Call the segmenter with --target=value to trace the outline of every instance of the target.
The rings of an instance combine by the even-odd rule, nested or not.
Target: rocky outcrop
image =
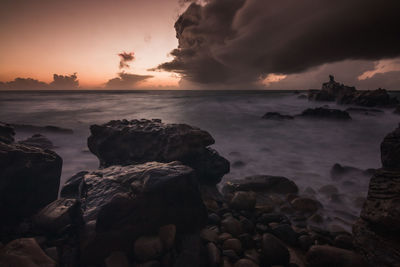
[[[223,175],[229,172],[229,162],[214,150],[208,147],[214,143],[214,140],[209,133],[200,129],[184,124],[165,124],[156,119],[150,120],[128,120],[111,121],[102,125],[93,125],[90,127],[91,135],[88,139],[88,146],[91,152],[99,158],[101,166],[122,165],[126,165],[151,161],[165,162],[180,161],[184,164],[193,168],[196,172],[200,182],[214,184],[218,183]]]
[[[264,119],[271,120],[289,120],[294,119],[294,117],[289,115],[283,115],[277,112],[266,112],[268,113],[264,114],[262,118]]]
[[[44,133],[66,134],[73,134],[73,130],[56,126],[50,125],[45,126],[41,126],[25,124],[11,124],[12,127],[17,131],[29,132]]]
[[[321,107],[317,108],[310,108],[305,110],[299,115],[300,117],[309,118],[325,119],[340,120],[351,120],[351,118],[348,112],[340,110]]]
[[[367,259],[373,266],[397,266],[400,261],[400,226],[400,173],[399,166],[400,128],[397,128],[395,131],[387,135],[381,145],[381,155],[383,168],[376,171],[370,182],[368,195],[361,212],[360,217],[353,227],[354,239],[354,243],[356,247]]]
[[[158,232],[160,226],[172,224],[176,226],[176,231],[179,235],[199,231],[206,222],[207,218],[206,210],[201,198],[195,173],[192,169],[177,162],[164,163],[154,162],[150,162],[142,164],[123,166],[114,166],[87,173],[80,173],[81,178],[73,177],[75,183],[80,180],[83,185],[73,187],[84,192],[75,192],[74,195],[83,196],[81,199],[83,211],[83,218],[86,223],[85,236],[82,242],[82,260],[87,263],[101,262],[103,259],[98,255],[107,255],[112,251],[123,251],[128,252],[136,239],[143,235],[151,235]]]
[[[35,147],[14,143],[7,144],[0,141],[0,213],[2,217],[0,224],[14,224],[21,219],[32,215],[41,208],[45,206],[56,199],[58,194],[62,164],[62,160],[56,153],[49,150],[45,150]]]
[[[391,97],[386,90],[381,88],[371,91],[359,91],[354,87],[350,87],[339,83],[335,81],[333,76],[330,74],[330,81],[326,83],[323,83],[321,90],[310,90],[308,94],[308,99],[316,101],[335,101],[340,104],[356,105],[360,106],[371,107],[394,107],[399,104],[399,102],[396,97]]]
[[[9,144],[13,142],[14,142],[14,137],[15,133],[13,128],[8,124],[0,122],[0,142],[7,143],[5,144]]]
[[[32,146],[37,147],[44,149],[50,149],[54,148],[53,144],[49,139],[44,136],[40,134],[35,134],[25,140],[19,141],[20,144]]]

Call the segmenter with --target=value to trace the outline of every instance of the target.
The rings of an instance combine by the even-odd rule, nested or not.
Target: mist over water
[[[330,176],[330,169],[335,163],[364,169],[380,167],[380,144],[384,136],[395,128],[399,121],[398,115],[392,114],[392,110],[385,110],[384,114],[373,116],[351,113],[353,120],[342,122],[323,120],[308,120],[299,118],[283,121],[261,120],[263,113],[275,111],[284,114],[295,115],[310,107],[321,106],[325,103],[307,101],[290,92],[278,93],[262,91],[150,91],[128,92],[98,92],[0,92],[0,121],[17,124],[50,125],[73,129],[74,134],[44,133],[56,146],[55,150],[63,159],[62,185],[67,178],[79,171],[98,168],[98,159],[87,150],[86,140],[89,135],[89,126],[119,119],[159,118],[168,123],[185,123],[202,128],[210,133],[216,141],[214,148],[231,162],[231,172],[224,177],[224,181],[243,178],[250,175],[263,174],[284,176],[295,181],[303,193],[308,186],[317,191],[316,197],[332,215],[349,220],[358,215],[360,207],[354,203],[358,197],[365,197],[367,192],[369,177],[349,177],[335,182]],[[340,199],[334,201],[317,192],[320,187],[329,184],[334,184],[339,190]],[[35,133],[18,131],[16,136],[17,140],[23,139]],[[332,108],[344,109],[348,106],[338,106],[332,103],[326,103]]]

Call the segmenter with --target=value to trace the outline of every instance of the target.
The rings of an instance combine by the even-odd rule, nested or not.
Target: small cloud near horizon
[[[70,75],[65,75],[53,74],[53,82],[48,83],[31,78],[24,78],[18,77],[11,81],[5,82],[0,82],[0,89],[3,90],[46,90],[53,89],[62,90],[79,89],[79,81],[76,73],[74,73]]]
[[[135,53],[133,52],[121,52],[123,53],[119,53],[118,55],[120,58],[119,68],[121,69],[126,68],[130,68],[130,65],[127,63],[134,61],[135,57]]]
[[[155,76],[150,75],[141,75],[128,73],[124,72],[120,72],[119,74],[118,72],[118,77],[113,78],[107,81],[104,86],[108,89],[135,89],[136,86],[141,82],[153,77]]]

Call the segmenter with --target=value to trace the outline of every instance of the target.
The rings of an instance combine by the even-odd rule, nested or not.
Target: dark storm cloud
[[[78,89],[79,85],[79,81],[77,79],[77,74],[75,73],[71,75],[63,75],[53,74],[53,81],[49,84],[35,79],[29,78],[22,78],[18,77],[11,81],[0,83],[0,90],[36,90],[59,89]]]
[[[79,82],[77,79],[77,74],[75,73],[71,75],[62,75],[54,74],[53,77],[53,82],[50,83],[51,86],[58,89],[75,89],[79,87]]]
[[[400,1],[396,0],[377,1],[373,0],[303,0],[299,1],[285,0],[260,1],[256,0],[209,0],[204,6],[192,2],[175,23],[176,35],[179,43],[178,48],[172,51],[173,60],[159,65],[158,69],[179,73],[188,81],[205,84],[210,83],[253,83],[270,73],[289,74],[298,73],[323,64],[347,60],[374,60],[394,57],[400,55],[400,31],[398,15],[400,8]]]
[[[153,77],[154,76],[148,75],[142,75],[132,74],[123,72],[119,72],[121,73],[118,73],[118,77],[111,79],[105,84],[105,88],[110,89],[132,89],[140,82]]]
[[[120,62],[119,67],[120,69],[124,68],[128,68],[131,66],[127,63],[130,62],[131,62],[135,59],[134,52],[126,53],[128,52],[123,52],[118,54],[119,58],[120,56]]]

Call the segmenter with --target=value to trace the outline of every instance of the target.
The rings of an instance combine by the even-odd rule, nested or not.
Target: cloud
[[[121,69],[125,68],[129,68],[131,66],[127,63],[130,62],[131,62],[135,59],[134,52],[128,52],[130,53],[125,52],[121,52],[123,53],[119,53],[118,56],[120,57],[120,61],[119,68]]]
[[[139,83],[145,80],[154,77],[150,75],[144,75],[132,74],[123,72],[119,72],[121,73],[118,73],[118,77],[111,79],[105,84],[105,88],[110,89],[134,89],[137,85]]]
[[[377,74],[383,73],[396,71],[400,71],[400,58],[397,58],[393,59],[382,60],[375,62],[375,64],[374,69],[366,71],[357,78],[360,80],[365,80],[369,78],[371,78]]]
[[[324,64],[348,60],[367,60],[374,61],[386,58],[392,58],[400,55],[400,27],[397,27],[400,4],[398,0],[377,1],[373,0],[304,0],[300,1],[284,0],[261,1],[257,0],[211,0],[202,5],[195,3],[190,4],[177,20],[175,24],[178,47],[171,52],[173,60],[159,65],[157,69],[179,73],[185,81],[204,85],[215,84],[224,84],[228,86],[236,84],[257,84],[270,74],[285,75],[300,73]]]
[[[0,90],[37,90],[60,89],[68,90],[73,89],[77,89],[79,86],[79,82],[77,79],[77,74],[75,73],[71,75],[63,75],[53,74],[53,80],[51,83],[47,83],[31,78],[22,78],[18,77],[11,81],[0,83]]]
[[[77,79],[77,74],[75,73],[71,75],[62,75],[54,74],[53,76],[53,80],[50,84],[53,88],[60,89],[77,89],[79,86],[79,82]]]

